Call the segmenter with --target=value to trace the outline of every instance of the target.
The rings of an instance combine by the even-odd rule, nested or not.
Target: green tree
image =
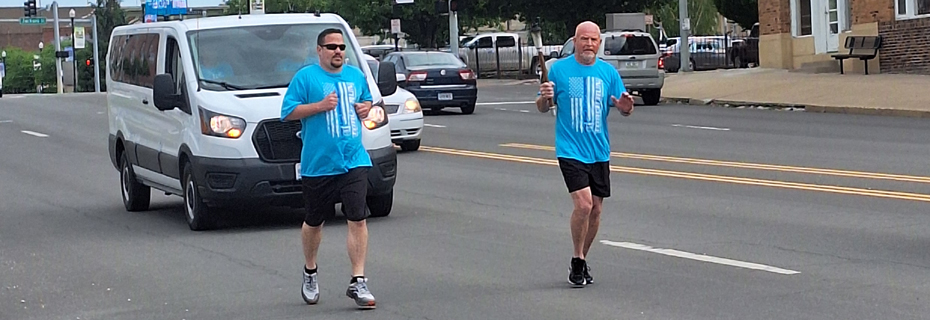
[[[720,14],[737,23],[745,29],[750,29],[759,20],[758,11],[758,0],[713,0],[714,3]]]
[[[717,9],[714,4],[714,0],[688,0],[688,11],[691,22],[691,35],[716,35],[718,32],[718,20]],[[677,0],[664,0],[654,4],[654,7],[647,9],[646,12],[653,15],[655,21],[662,24],[668,37],[678,37],[680,32],[679,15],[679,6]]]
[[[97,0],[96,4],[92,6],[97,16],[98,40],[98,56],[101,61],[95,61],[94,65],[99,69],[101,91],[106,91],[106,65],[105,61],[108,53],[110,36],[115,27],[127,24],[125,13],[121,7],[119,0]],[[79,83],[91,83],[93,73],[91,69],[91,78],[84,81],[79,80]],[[78,56],[81,56],[79,49]],[[93,51],[90,51],[90,58]],[[92,49],[92,45],[87,47]]]
[[[19,48],[12,47],[2,49],[8,53],[5,61],[6,73],[3,83],[3,89],[4,93],[32,93],[36,92],[36,72],[33,68],[33,56],[39,52],[33,52],[25,51]]]

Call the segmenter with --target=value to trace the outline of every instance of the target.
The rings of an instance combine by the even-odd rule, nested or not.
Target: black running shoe
[[[584,274],[586,266],[585,261],[579,258],[572,258],[570,267],[569,272],[568,282],[575,287],[581,287],[586,284],[586,280]]]
[[[586,284],[593,284],[593,278],[590,274],[590,267],[585,263],[584,277],[586,281]]]

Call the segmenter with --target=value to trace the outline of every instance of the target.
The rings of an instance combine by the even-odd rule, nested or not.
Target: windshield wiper
[[[280,84],[252,87],[248,89],[267,89],[280,88],[284,88],[288,87],[290,83],[284,83]]]
[[[226,82],[222,81],[218,81],[205,79],[201,79],[200,81],[212,84],[220,85],[228,90],[232,89],[237,90],[245,90],[245,88],[238,86],[229,84]]]

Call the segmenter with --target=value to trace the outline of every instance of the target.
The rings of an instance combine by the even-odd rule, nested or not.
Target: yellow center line
[[[618,166],[611,165],[609,169],[613,172],[669,177],[750,185],[802,190],[817,191],[844,194],[930,202],[930,195],[924,194],[845,187],[780,181],[694,173]],[[428,152],[487,159],[544,165],[558,166],[558,160],[501,154],[426,146],[421,146],[421,150]]]
[[[802,167],[738,162],[713,160],[689,158],[662,156],[628,153],[611,152],[611,156],[619,158],[660,161],[676,163],[696,164],[714,166],[788,172],[816,174],[850,177],[889,180],[908,182],[930,183],[930,177],[854,171],[830,169]],[[554,151],[555,147],[526,144],[514,143],[506,143],[499,146],[506,147],[550,151]]]

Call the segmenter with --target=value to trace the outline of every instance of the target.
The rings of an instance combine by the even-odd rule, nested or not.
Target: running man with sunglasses
[[[346,295],[354,300],[359,308],[375,309],[375,300],[368,288],[364,270],[368,241],[368,232],[366,220],[369,215],[366,203],[368,169],[373,165],[360,137],[363,129],[361,119],[367,118],[372,106],[372,98],[364,73],[357,67],[345,64],[346,47],[342,32],[337,29],[326,29],[317,38],[317,51],[320,62],[302,68],[295,74],[284,97],[281,113],[281,121],[300,120],[302,126],[300,135],[303,142],[300,164],[301,176],[306,213],[302,227],[302,240],[305,259],[303,278],[302,297],[309,304],[316,304],[319,300],[320,292],[317,280],[317,252],[322,239],[321,230],[324,219],[335,215],[335,203],[340,199],[348,224],[347,248],[352,267],[352,275]]]

